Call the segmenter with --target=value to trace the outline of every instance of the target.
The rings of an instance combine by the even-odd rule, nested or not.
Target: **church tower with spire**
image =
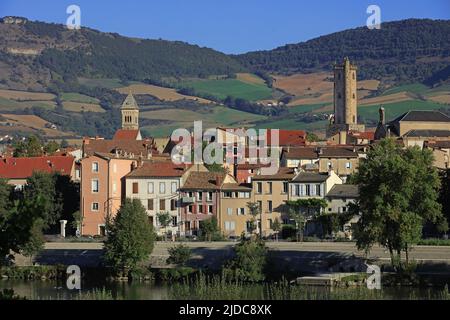
[[[131,93],[130,92],[124,101],[121,107],[122,123],[122,129],[127,130],[139,130],[139,108],[136,102],[136,101]]]

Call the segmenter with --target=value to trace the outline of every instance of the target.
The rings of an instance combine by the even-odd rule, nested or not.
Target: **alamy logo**
[[[80,290],[81,288],[81,270],[79,266],[75,265],[70,265],[67,269],[66,273],[69,275],[66,282],[67,288],[70,290]]]
[[[369,5],[367,9],[367,14],[371,14],[368,18],[366,23],[367,27],[371,30],[376,29],[381,29],[381,10],[379,6],[377,5]]]
[[[66,12],[66,13],[71,15],[66,19],[66,25],[68,29],[73,30],[79,30],[81,27],[81,10],[79,6],[77,5],[71,5],[67,7]]]
[[[381,288],[381,274],[380,267],[376,265],[367,265],[367,269],[366,273],[371,275],[368,277],[366,281],[367,285],[367,288],[371,290],[375,289],[380,290]]]

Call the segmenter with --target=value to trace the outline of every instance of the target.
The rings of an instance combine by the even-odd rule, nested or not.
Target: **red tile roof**
[[[199,172],[195,171],[190,173],[186,181],[181,190],[218,190],[222,185],[225,179],[226,175],[225,173],[213,172]]]
[[[139,130],[130,130],[120,129],[118,130],[117,130],[113,138],[113,140],[137,140],[137,139],[139,135]]]
[[[361,139],[374,140],[375,132],[371,132],[367,131],[365,132],[350,132],[349,135],[353,136],[353,137]]]
[[[147,177],[180,177],[193,165],[177,165],[170,161],[163,161],[165,162],[160,162],[144,163],[141,167],[137,168],[128,174],[127,177],[133,177],[131,178],[142,177],[140,178]]]
[[[282,146],[298,146],[305,145],[306,139],[306,132],[302,130],[281,130],[283,129],[279,130],[279,145]],[[271,129],[267,129],[267,145],[272,145],[271,142]]]
[[[25,179],[32,176],[33,172],[37,171],[50,173],[53,172],[58,172],[64,175],[69,175],[72,173],[72,169],[74,165],[74,157],[70,156],[47,156],[43,157],[21,158],[10,158],[0,159],[0,177],[8,179]]]
[[[157,151],[154,147],[153,139],[148,139],[140,141],[134,140],[114,140],[92,139],[85,139],[83,143],[83,150],[84,154],[88,156],[92,155],[96,153],[114,153],[118,151],[126,152],[128,154],[133,154],[140,157],[141,153],[143,157],[147,157],[148,154],[152,153],[157,153]]]

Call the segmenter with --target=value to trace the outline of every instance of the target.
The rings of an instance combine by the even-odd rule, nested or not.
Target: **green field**
[[[417,94],[421,94],[426,92],[430,88],[420,83],[415,83],[413,84],[402,85],[400,86],[394,87],[385,91],[382,95],[387,95],[405,91]]]
[[[212,95],[220,99],[224,99],[228,96],[245,99],[250,101],[254,101],[268,99],[272,98],[272,90],[264,84],[254,84],[234,79],[225,79],[223,80],[205,80],[183,81],[181,86],[193,88],[197,93]]]
[[[387,104],[382,104],[386,112],[386,120],[389,121],[394,119],[404,113],[411,110],[434,110],[447,107],[450,107],[450,105],[446,105],[437,103],[431,101],[413,100],[411,101],[405,101]],[[373,105],[369,106],[358,107],[358,115],[363,117],[365,119],[371,119],[375,120],[379,119],[379,105]]]
[[[86,86],[91,87],[101,87],[111,89],[122,87],[123,85],[120,80],[121,79],[101,78],[97,79],[83,78],[78,78],[79,83]]]
[[[177,128],[183,128],[190,129],[193,127],[194,121],[203,121],[203,130],[220,126],[251,126],[254,122],[263,120],[268,118],[266,116],[253,114],[236,110],[221,106],[217,106],[207,110],[195,111],[191,110],[179,109],[168,107],[162,110],[150,110],[142,112],[140,116],[143,119],[170,121],[169,123],[161,125],[161,124],[149,125],[142,127],[153,136],[158,137],[164,137],[170,135],[173,130]]]
[[[94,104],[99,103],[99,100],[95,98],[85,95],[77,93],[69,92],[71,93],[62,93],[61,95],[61,99],[64,101],[70,101],[84,103],[90,103]]]
[[[298,113],[313,112],[313,111],[321,108],[330,104],[331,103],[318,103],[320,104],[302,105],[301,105],[289,107],[288,108],[289,113],[293,114]]]

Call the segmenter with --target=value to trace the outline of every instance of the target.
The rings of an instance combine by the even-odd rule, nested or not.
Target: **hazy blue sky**
[[[115,32],[128,36],[147,38],[161,38],[169,40],[178,40],[209,47],[228,53],[239,53],[254,50],[270,49],[284,44],[301,42],[318,36],[359,26],[365,25],[368,15],[366,11],[369,4],[380,5],[382,21],[389,21],[410,18],[450,19],[450,0],[371,0],[316,0],[312,1],[292,0],[124,0],[117,1],[95,0],[0,0],[0,16],[11,15],[24,16],[34,20],[61,23],[65,23],[67,18],[66,9],[69,4],[78,4],[81,8],[81,25],[109,32]]]

